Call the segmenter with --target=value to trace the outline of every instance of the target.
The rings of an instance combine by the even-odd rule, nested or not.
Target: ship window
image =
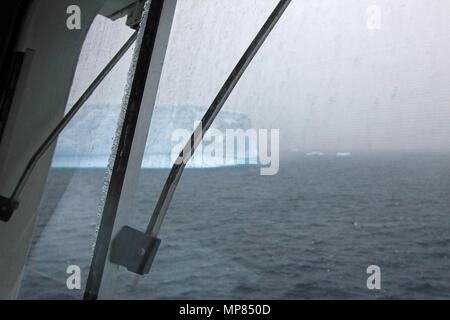
[[[102,199],[107,167],[114,140],[129,69],[133,52],[133,46],[98,87],[94,93],[59,136],[39,214],[19,295],[20,299],[81,299],[89,270],[93,247],[96,240],[96,230],[101,212],[99,205]],[[128,39],[134,31],[125,25],[126,17],[112,22],[102,16],[97,16],[91,26],[81,52],[75,74],[66,110],[67,112],[114,55]],[[79,271],[75,267],[79,267],[82,289],[67,288],[67,278]]]
[[[159,237],[162,241],[150,274],[140,277],[120,268],[115,297],[122,299],[409,299],[449,298],[450,192],[450,152],[448,143],[450,111],[448,96],[450,43],[448,2],[410,1],[328,1],[293,1],[286,12],[248,68],[219,115],[207,139],[186,168],[164,221]],[[145,230],[174,159],[239,59],[278,1],[238,1],[205,0],[201,1],[179,1],[129,222],[136,229]],[[112,74],[59,140],[21,292],[21,298],[81,298],[89,268],[91,248],[95,235],[105,167],[113,139],[130,55],[119,69]],[[98,18],[84,47],[70,101],[78,96],[95,72],[132,32],[120,21],[114,23]],[[68,291],[65,286],[67,265],[80,265],[83,279],[81,291]],[[370,276],[378,272],[382,282]]]
[[[447,252],[450,223],[448,199],[450,159],[448,145],[450,110],[448,102],[448,33],[449,23],[442,13],[447,5],[426,3],[422,1],[392,2],[376,5],[364,1],[293,1],[239,82],[214,125],[215,137],[223,143],[211,148],[213,140],[205,141],[202,152],[195,155],[184,172],[162,227],[160,235],[162,243],[149,276],[139,278],[123,270],[118,285],[121,298],[225,299],[378,298],[448,298],[450,260]],[[177,155],[189,135],[239,58],[277,1],[242,1],[236,6],[220,1],[180,2],[168,54],[141,175],[131,224],[142,229],[148,222],[171,166],[170,155]],[[261,150],[259,144],[226,147],[226,129],[242,129],[250,139],[268,139],[267,150]],[[366,286],[374,266],[378,266],[381,274],[381,289]],[[279,163],[262,176],[262,155],[268,155],[274,163],[278,151]],[[227,150],[234,158],[227,162]],[[256,154],[258,163],[251,162]]]

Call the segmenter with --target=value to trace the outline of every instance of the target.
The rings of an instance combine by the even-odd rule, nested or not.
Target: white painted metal
[[[28,14],[17,50],[26,52],[25,63],[21,72],[4,135],[0,147],[0,195],[10,195],[31,156],[63,116],[79,54],[89,26],[106,0],[42,0],[33,2]],[[17,297],[24,266],[26,261],[41,199],[51,162],[54,146],[40,160],[27,182],[20,199],[21,205],[8,223],[0,223],[0,299],[13,299]],[[71,31],[67,29],[64,19],[68,5],[76,4],[83,8],[83,26],[81,30]]]
[[[122,190],[119,196],[119,203],[112,233],[112,240],[122,228],[126,225],[129,215],[132,210],[132,204],[138,181],[144,152],[153,111],[156,100],[162,70],[177,2],[176,0],[165,0],[162,10],[160,21],[146,81],[142,102],[127,166],[124,180]],[[114,290],[119,266],[109,261],[109,247],[97,299],[112,299],[114,296]]]

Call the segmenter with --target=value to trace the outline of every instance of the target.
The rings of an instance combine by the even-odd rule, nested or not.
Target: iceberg
[[[305,155],[309,156],[323,156],[324,154],[323,152],[317,151],[312,151],[314,152],[310,152]]]
[[[336,156],[340,157],[344,157],[351,156],[351,153],[345,152],[339,152],[335,154],[337,155]]]
[[[83,167],[106,168],[111,150],[120,111],[120,105],[86,105],[68,125],[59,138],[53,161],[52,167]],[[187,140],[180,137],[176,132],[185,132],[190,136],[206,111],[205,107],[186,105],[177,106],[157,105],[154,111],[144,154],[142,168],[170,168]],[[211,138],[210,141],[203,141],[186,167],[207,168],[247,164],[258,164],[258,158],[257,145],[245,142],[245,149],[237,148],[231,156],[224,149],[216,154],[209,153],[211,144],[219,142]],[[220,146],[226,147],[226,130],[251,130],[252,124],[248,115],[241,113],[222,110],[217,117],[210,130],[222,132]]]

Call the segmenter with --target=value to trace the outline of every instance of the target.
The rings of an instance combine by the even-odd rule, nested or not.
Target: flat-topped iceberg
[[[336,156],[340,157],[344,157],[351,156],[351,153],[345,152],[339,152],[335,154],[337,155]]]
[[[317,151],[312,151],[314,152],[309,152],[305,154],[308,156],[323,156],[324,154],[323,152]]]
[[[120,105],[86,105],[81,113],[76,116],[59,137],[58,143],[53,162],[53,167],[103,167],[107,166],[119,115]],[[203,116],[207,108],[189,105],[177,106],[157,105],[154,111],[143,159],[142,168],[170,168],[188,137],[194,131],[194,127]],[[227,153],[224,148],[222,154],[212,152],[211,144],[220,142],[220,146],[226,147],[226,131],[244,133],[251,128],[251,119],[246,115],[241,113],[222,110],[213,124],[210,131],[224,133],[205,140],[195,153],[187,167],[215,167],[242,164],[258,164],[257,146],[244,137],[245,148],[233,148],[234,154]],[[223,141],[214,141],[220,139]]]

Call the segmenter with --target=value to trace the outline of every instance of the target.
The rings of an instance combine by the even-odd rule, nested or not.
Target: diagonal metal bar
[[[136,30],[131,37],[126,42],[94,80],[82,95],[76,102],[46,139],[35,152],[29,161],[16,186],[10,198],[11,203],[18,202],[18,198],[33,170],[40,158],[41,158],[63,130],[84,104],[90,97],[95,90],[133,44],[137,37],[138,32]]]
[[[147,234],[156,237],[159,231],[171,201],[186,164],[189,160],[197,147],[201,142],[205,133],[210,127],[219,112],[246,69],[292,0],[281,0],[275,8],[263,26],[237,64],[231,73],[207,111],[202,120],[183,149],[171,170],[161,193],[146,231]]]

